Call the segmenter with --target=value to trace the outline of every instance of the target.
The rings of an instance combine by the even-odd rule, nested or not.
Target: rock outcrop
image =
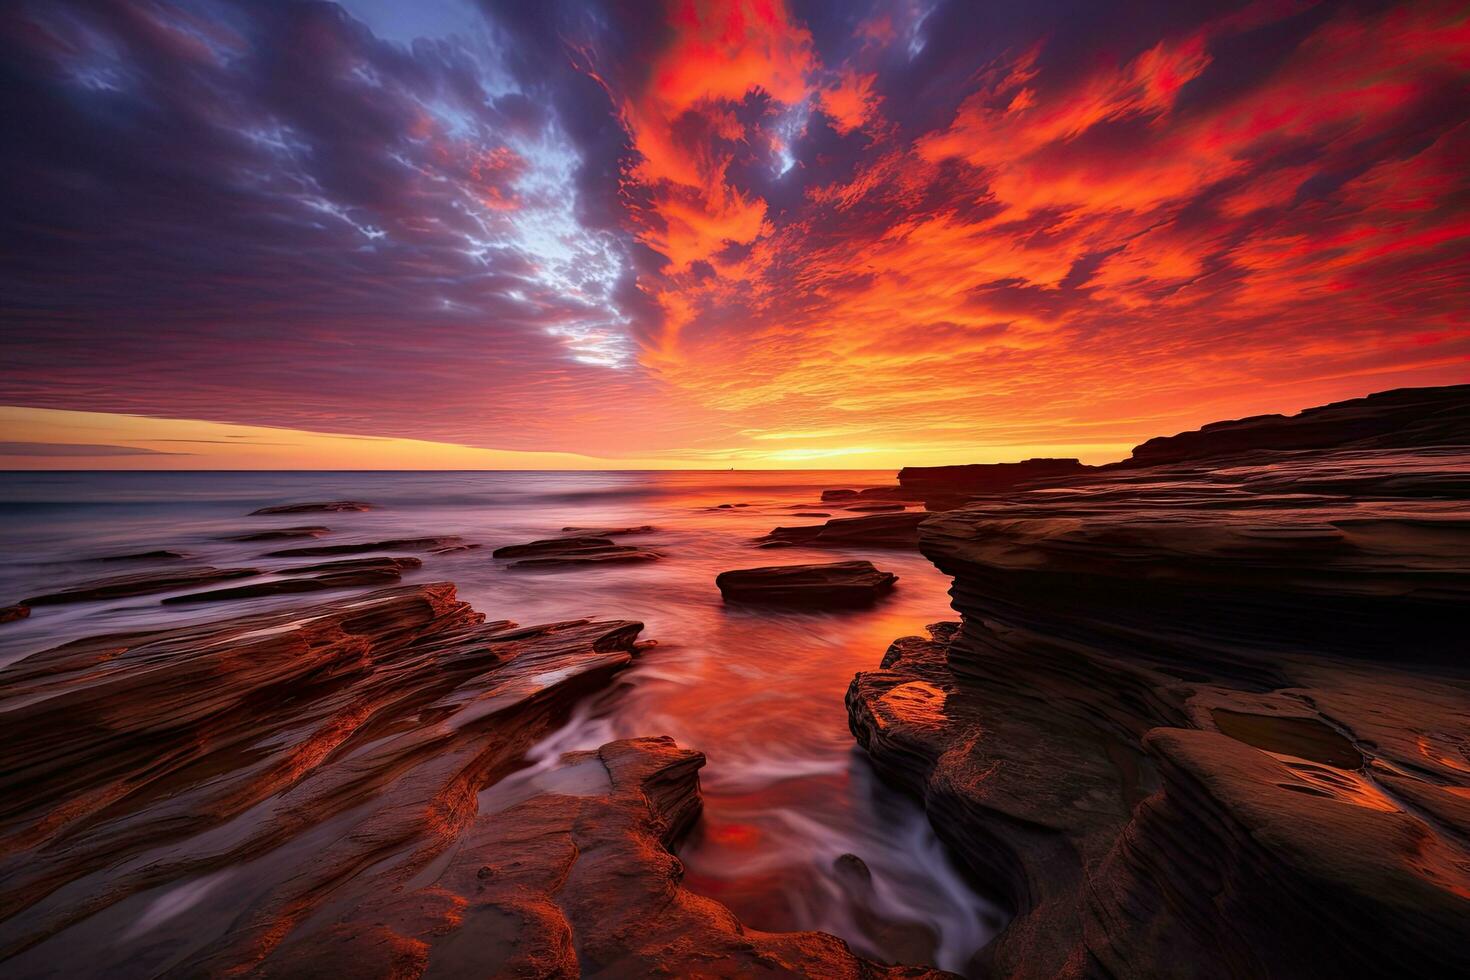
[[[365,512],[373,509],[373,505],[365,502],[346,500],[298,503],[263,507],[251,512],[249,516],[284,515],[311,513]]]
[[[716,584],[727,602],[797,606],[807,608],[835,608],[869,605],[892,589],[897,580],[897,575],[878,569],[869,561],[847,561],[833,563],[760,567],[722,572],[716,577]]]
[[[608,537],[576,536],[563,538],[545,539],[518,545],[505,546],[494,550],[491,557],[508,561],[508,568],[530,569],[647,562],[659,560],[662,555],[651,550],[617,544]]]
[[[633,526],[605,527],[587,527],[569,526],[561,528],[564,534],[574,534],[580,536],[603,537],[613,537],[631,535],[639,535],[653,533],[659,529],[652,525],[635,525]]]
[[[901,490],[930,497],[963,496],[1004,493],[1031,482],[1082,475],[1093,469],[1074,458],[1034,458],[1013,463],[973,464],[924,467],[903,467],[897,476]]]
[[[1135,448],[1123,467],[1148,466],[1253,453],[1329,449],[1390,449],[1465,444],[1470,421],[1470,384],[1430,388],[1398,389],[1309,409],[1292,416],[1268,415],[1214,423],[1195,431],[1151,439]]]
[[[578,621],[527,627],[484,619],[443,583],[393,589],[311,607],[68,643],[0,669],[0,739],[7,751],[0,777],[0,972],[13,979],[64,976],[576,976],[804,975],[830,977],[927,976],[933,971],[889,968],[857,958],[837,939],[816,933],[766,934],[744,929],[727,909],[680,886],[681,864],[667,849],[698,813],[698,755],[660,737],[615,742],[544,768],[523,769],[525,751],[562,722],[577,699],[606,685],[641,649],[639,623]]]
[[[894,643],[878,670],[858,675],[848,693],[849,722],[881,773],[921,797],[936,828],[984,881],[999,886],[1015,917],[985,953],[995,975],[1025,977],[1460,975],[1470,963],[1470,675],[1463,636],[1470,594],[1470,433],[1439,412],[1450,396],[1419,399],[1430,419],[1399,412],[1404,397],[1383,398],[1399,435],[1353,414],[1340,435],[1348,449],[1271,449],[1267,458],[1098,470],[1049,490],[1011,493],[930,517],[920,530],[922,552],[954,579],[952,602],[964,619]],[[1397,446],[1364,449],[1364,432]],[[1406,448],[1404,431],[1425,442]]]

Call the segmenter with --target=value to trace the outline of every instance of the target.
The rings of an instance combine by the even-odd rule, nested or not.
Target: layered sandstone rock
[[[0,671],[0,742],[7,750],[0,776],[0,971],[6,976],[567,976],[806,975],[840,977],[919,976],[929,971],[892,969],[858,959],[839,940],[818,934],[770,935],[745,930],[725,908],[682,889],[679,863],[667,848],[697,814],[700,755],[658,738],[618,742],[522,773],[525,751],[564,719],[576,699],[607,684],[640,650],[639,623],[578,621],[527,627],[484,619],[444,584],[399,588],[289,611],[74,642],[32,655]]]
[[[1096,472],[1049,490],[1013,493],[932,517],[921,527],[921,551],[953,579],[952,600],[964,621],[895,642],[878,670],[858,675],[847,696],[852,729],[882,773],[922,797],[935,826],[983,880],[997,884],[1016,916],[985,954],[996,975],[1041,977],[1455,975],[1470,970],[1470,706],[1470,671],[1464,639],[1470,592],[1470,431],[1448,425],[1434,397],[1429,422],[1400,413],[1389,398],[1395,426],[1429,440],[1412,448],[1360,448],[1362,431],[1384,431],[1356,414],[1340,440],[1357,448],[1264,450],[1216,465],[1198,461]]]

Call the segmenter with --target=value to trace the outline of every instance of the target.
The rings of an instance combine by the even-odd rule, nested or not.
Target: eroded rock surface
[[[0,776],[0,970],[7,978],[134,976],[412,977],[429,976],[926,976],[932,971],[888,968],[857,958],[837,939],[816,933],[768,934],[747,930],[723,907],[682,888],[680,864],[667,848],[697,815],[700,756],[661,737],[614,742],[546,769],[519,770],[526,750],[564,720],[576,699],[607,684],[640,650],[638,622],[570,622],[527,627],[484,619],[443,583],[397,589],[271,614],[74,642],[32,655],[0,671],[0,742],[7,750]]]
[[[279,574],[290,577],[259,582],[233,587],[185,594],[164,599],[163,604],[186,604],[255,598],[351,588],[376,587],[393,584],[400,580],[403,571],[420,567],[423,563],[417,558],[378,557],[365,559],[323,563],[279,570]]]
[[[776,566],[726,571],[717,576],[716,583],[726,601],[821,608],[868,605],[892,589],[898,578],[895,574],[880,570],[869,561],[848,561],[834,563]]]
[[[1434,435],[1415,448],[1361,448],[1355,433],[1375,428],[1354,415],[1349,449],[1264,450],[1215,466],[1198,461],[1093,472],[1050,490],[1017,492],[930,517],[921,529],[921,551],[953,579],[952,602],[964,619],[894,643],[878,670],[859,674],[847,695],[852,729],[882,773],[922,797],[935,826],[984,881],[998,883],[1015,916],[985,954],[996,975],[1030,977],[1460,975],[1470,964],[1470,670],[1463,636],[1470,599],[1470,432],[1447,429],[1436,407],[1433,425],[1395,413],[1400,430]]]

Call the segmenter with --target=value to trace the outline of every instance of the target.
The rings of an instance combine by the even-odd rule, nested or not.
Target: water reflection
[[[998,926],[995,910],[969,889],[937,841],[917,805],[878,783],[849,734],[842,696],[855,671],[874,668],[890,640],[950,616],[945,579],[917,554],[883,551],[757,550],[748,542],[778,524],[806,524],[793,510],[816,504],[822,487],[889,483],[892,473],[492,473],[376,474],[8,474],[0,482],[0,602],[115,571],[80,559],[113,551],[171,548],[217,566],[281,567],[290,561],[260,557],[270,547],[221,538],[268,525],[319,523],[334,528],[330,543],[455,533],[485,548],[430,557],[404,581],[454,581],[465,599],[490,616],[527,623],[585,617],[640,619],[657,642],[612,690],[584,705],[564,728],[536,749],[532,768],[514,778],[534,782],[564,750],[592,748],[615,737],[666,734],[706,753],[704,818],[681,850],[690,886],[727,904],[751,927],[766,930],[813,928],[833,932],[870,956],[960,969]],[[865,557],[901,577],[894,593],[873,609],[824,614],[725,608],[713,583],[716,573],[731,568]],[[657,532],[633,539],[668,556],[659,563],[611,568],[509,571],[488,557],[490,548],[559,534],[564,526],[656,525]],[[36,610],[31,619],[0,628],[0,662],[78,635],[217,618],[221,608],[162,607],[152,598]],[[383,505],[367,513],[246,519],[255,506],[344,496]],[[271,609],[301,601],[282,597],[236,604],[230,609]],[[518,791],[514,783],[487,791],[502,802]],[[841,516],[837,504],[815,508]]]

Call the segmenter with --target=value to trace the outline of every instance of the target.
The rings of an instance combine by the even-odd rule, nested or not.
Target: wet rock
[[[871,513],[892,512],[902,511],[906,509],[904,504],[900,503],[891,503],[887,504],[864,504],[847,507],[846,510],[853,512],[867,512]]]
[[[527,772],[520,763],[527,749],[563,723],[577,700],[605,686],[633,660],[639,623],[582,621],[529,627],[486,621],[443,584],[402,588],[271,614],[68,643],[0,669],[0,736],[8,755],[0,783],[0,962],[7,977],[153,975],[345,976],[606,976],[779,975],[845,978],[929,976],[932,971],[886,967],[855,957],[839,939],[815,933],[772,934],[745,930],[725,907],[682,888],[680,863],[668,848],[697,817],[700,756],[664,738],[630,739],[569,756],[549,772]]]
[[[492,557],[510,561],[508,568],[532,569],[537,568],[571,567],[585,565],[637,563],[659,560],[662,556],[655,552],[630,546],[616,545],[609,537],[577,536],[542,540],[499,548],[492,552]]]
[[[0,607],[0,623],[12,622],[29,617],[30,613],[30,609],[27,605],[19,604],[15,605]]]
[[[278,550],[266,553],[265,557],[316,557],[389,551],[419,551],[437,553],[469,547],[458,536],[392,539],[374,542],[311,546]]]
[[[916,548],[918,544],[918,525],[931,515],[917,511],[849,518],[836,518],[819,525],[774,528],[768,535],[756,540],[763,545],[785,546],[798,544],[819,547],[851,547]]]
[[[249,516],[276,515],[285,515],[307,513],[365,512],[371,510],[373,505],[359,501],[340,500],[323,502],[310,502],[263,507],[251,512]]]
[[[49,605],[106,600],[153,594],[257,575],[259,571],[252,568],[216,568],[208,566],[196,566],[155,572],[145,572],[107,578],[77,585],[55,592],[24,599],[22,603],[29,606]]]
[[[727,571],[717,576],[716,584],[727,602],[789,605],[816,608],[859,606],[871,603],[892,589],[897,580],[897,575],[878,569],[869,561],[849,561],[824,564],[773,566]]]
[[[798,511],[791,515],[796,517],[819,518],[827,518],[831,516],[831,514],[827,512]]]
[[[612,527],[582,527],[570,526],[562,528],[563,533],[594,537],[612,537],[653,533],[659,530],[653,525],[638,525],[636,526]]]
[[[315,538],[330,533],[330,529],[323,526],[298,526],[264,531],[250,532],[222,537],[221,540],[245,542],[251,542],[298,539],[305,538]]]
[[[1458,939],[1470,924],[1470,715],[1470,680],[1464,657],[1464,609],[1470,606],[1470,499],[1455,480],[1470,464],[1470,414],[1456,437],[1441,414],[1425,422],[1398,412],[1400,430],[1448,442],[1425,447],[1273,450],[1268,456],[1099,470],[1045,491],[1018,491],[930,517],[920,529],[921,551],[954,580],[951,596],[963,619],[893,643],[878,669],[858,675],[848,692],[849,723],[881,774],[921,797],[936,829],[983,881],[997,883],[1016,916],[986,951],[984,968],[997,976],[1153,976],[1185,963],[1190,976],[1460,975],[1470,969],[1470,948]]]
[[[191,556],[176,551],[159,549],[149,551],[115,555],[100,556],[91,560],[102,562],[147,561],[159,561],[182,560]]]
[[[822,502],[832,502],[843,501],[858,498],[859,492],[853,489],[842,488],[824,490],[821,495]]]

